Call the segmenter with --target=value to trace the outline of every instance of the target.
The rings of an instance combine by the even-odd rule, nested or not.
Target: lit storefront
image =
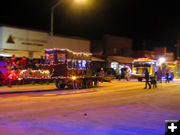
[[[110,67],[114,69],[118,75],[122,75],[123,73],[124,72],[128,70],[129,74],[131,74],[132,62],[134,59],[130,57],[113,56],[109,56],[108,58],[109,64],[110,62]]]

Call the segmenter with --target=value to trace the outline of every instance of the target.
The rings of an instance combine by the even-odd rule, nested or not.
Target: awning
[[[105,61],[106,60],[102,59],[96,57],[92,57],[91,60],[94,61],[105,62]]]
[[[134,59],[135,58],[129,57],[115,56],[109,56],[108,58],[119,63],[126,64],[132,64],[132,63]]]
[[[9,57],[11,57],[14,53],[16,57],[23,57],[24,56],[28,58],[29,56],[30,51],[29,53],[29,51],[25,51],[11,50],[0,50],[0,56]],[[33,52],[33,58],[37,58],[40,59],[42,55],[43,56],[44,56],[44,52],[42,51],[36,51],[38,52]]]

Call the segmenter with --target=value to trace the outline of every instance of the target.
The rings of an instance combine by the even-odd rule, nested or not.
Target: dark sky
[[[160,45],[167,45],[171,50],[175,42],[178,34],[180,30],[180,5],[177,1],[173,0],[169,1],[161,0],[87,0],[90,1],[86,6],[86,4],[78,5],[73,4],[73,0],[66,0],[70,2],[63,3],[55,9],[54,24],[54,30],[55,34],[71,36],[78,36],[94,40],[98,39],[102,39],[104,34],[109,34],[117,36],[123,36],[133,38],[135,42],[135,48],[138,49],[142,48],[141,42],[146,39],[146,48],[150,50],[152,46]],[[36,29],[45,31],[49,31],[50,21],[50,7],[59,0],[13,0],[1,3],[0,14],[0,23],[10,25],[23,27]]]

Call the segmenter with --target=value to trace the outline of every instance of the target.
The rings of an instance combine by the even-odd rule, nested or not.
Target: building
[[[90,42],[89,40],[75,37],[71,37],[57,36],[50,37],[48,32],[37,31],[35,30],[31,30],[19,28],[7,26],[0,26],[0,56],[2,56],[11,57],[14,53],[17,57],[21,57],[25,56],[31,58],[39,58],[44,55],[44,49],[49,48],[67,48],[73,51],[80,52],[90,52]]]
[[[104,51],[104,55],[107,56],[127,56],[131,54],[132,52],[132,39],[127,38],[123,37],[112,36],[110,35],[105,35],[104,40],[105,46]]]
[[[167,52],[167,47],[155,47],[153,51],[143,50],[139,51],[135,51],[132,53],[132,57],[135,58],[140,58],[144,57],[152,59],[156,59],[157,60],[162,57],[163,57],[167,60],[165,61],[174,61],[174,53],[172,52]]]
[[[167,52],[167,47],[158,47],[154,48],[155,55],[155,59],[160,59],[158,58],[163,57],[167,60],[165,61],[174,61],[174,53],[172,52]]]
[[[144,57],[154,59],[155,58],[155,54],[154,51],[142,50],[138,51],[134,51],[132,54],[132,57],[135,58],[143,58]]]
[[[105,35],[103,39],[102,40],[94,41],[91,44],[91,50],[94,56],[95,55],[96,57],[100,57],[105,59],[106,60],[106,64],[104,64],[105,67],[112,68],[118,73],[122,72],[121,71],[121,69],[129,67],[128,68],[130,69],[132,64],[133,58],[130,57],[132,53],[132,46],[133,42],[132,39],[127,38],[125,37],[121,37],[109,35]]]
[[[113,36],[109,35],[105,35],[102,40],[99,40],[91,42],[91,50],[94,55],[99,56],[106,58],[109,56],[130,56],[130,55],[132,52],[132,41],[133,43],[132,39],[127,38],[125,37]]]

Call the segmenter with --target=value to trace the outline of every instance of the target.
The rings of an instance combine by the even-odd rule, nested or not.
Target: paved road
[[[151,135],[164,135],[164,121],[168,119],[180,119],[180,81],[159,84],[157,89],[144,89],[144,82],[139,82],[133,81],[129,82],[125,81],[114,81],[111,83],[100,83],[99,87],[95,88],[78,90],[56,90],[54,85],[36,85],[14,86],[11,90],[7,87],[0,87],[0,134],[3,135],[9,134],[18,135],[25,134],[34,135],[52,135],[50,134],[57,135],[102,135],[134,135],[138,134]],[[23,93],[17,93],[17,91],[21,92]]]

